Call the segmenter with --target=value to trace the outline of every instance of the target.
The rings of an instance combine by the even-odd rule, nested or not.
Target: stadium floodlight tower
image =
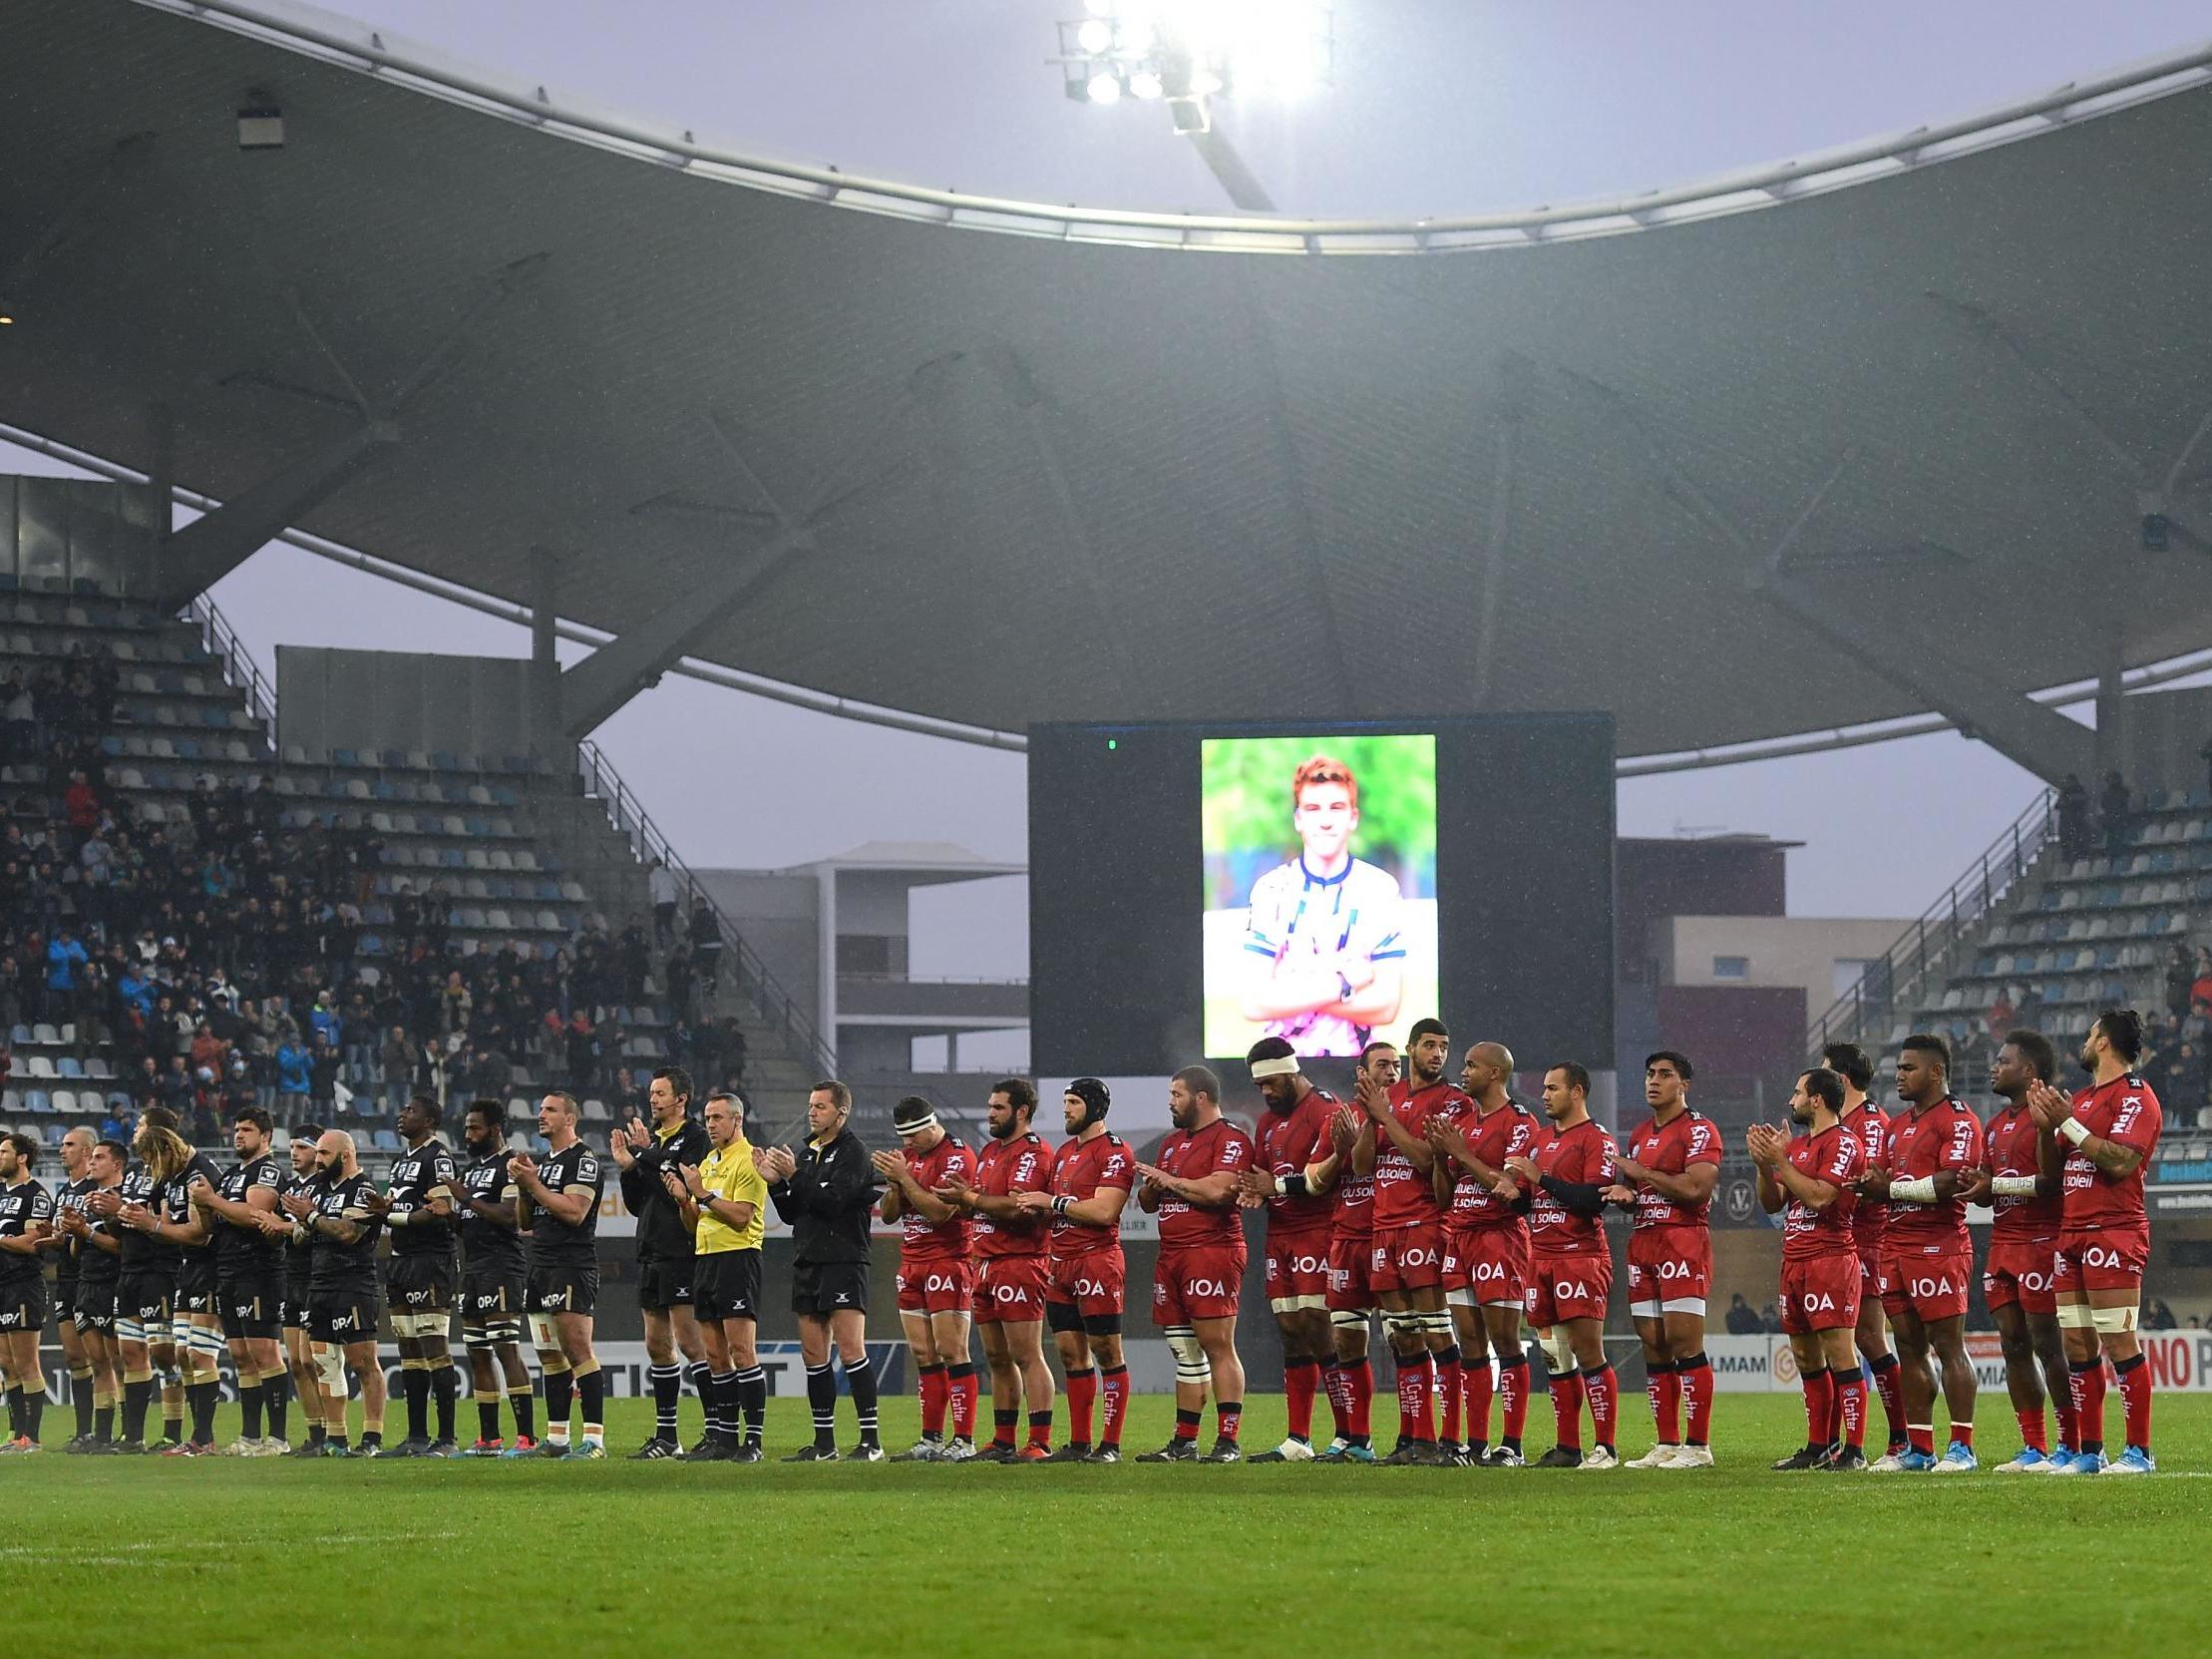
[[[1275,205],[1214,120],[1214,100],[1246,93],[1291,96],[1329,80],[1333,69],[1333,16],[1331,8],[1303,0],[1086,0],[1086,15],[1058,23],[1063,90],[1072,101],[1111,106],[1125,99],[1166,103],[1175,131],[1190,139],[1237,207],[1274,212]]]

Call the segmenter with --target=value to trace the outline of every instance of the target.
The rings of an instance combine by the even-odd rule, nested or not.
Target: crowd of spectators
[[[204,1142],[238,1105],[257,1101],[283,1119],[390,1116],[411,1089],[448,1097],[505,1096],[525,1078],[623,1106],[640,1104],[653,1059],[625,1053],[641,1035],[708,1085],[742,1082],[746,1041],[736,1021],[712,1017],[721,940],[711,909],[684,928],[657,914],[614,928],[594,913],[561,948],[462,950],[449,924],[449,894],[396,883],[373,962],[360,956],[383,849],[374,829],[286,825],[283,801],[266,776],[246,785],[204,777],[187,800],[188,822],[143,822],[109,783],[100,741],[116,725],[118,664],[103,646],[78,642],[64,658],[9,668],[0,681],[6,761],[36,778],[13,785],[0,835],[0,1037],[18,1025],[74,1026],[80,1053],[107,1052],[118,1076],[80,1087],[173,1106]],[[671,1011],[668,1023],[633,1028],[627,1011],[660,1003]]]

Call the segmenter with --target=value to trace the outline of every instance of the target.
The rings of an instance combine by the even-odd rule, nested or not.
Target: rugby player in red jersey
[[[1965,1350],[1964,1324],[1971,1286],[1973,1251],[1960,1190],[1982,1158],[1982,1124],[1948,1089],[1949,1046],[1940,1037],[1923,1034],[1906,1037],[1897,1060],[1897,1089],[1908,1108],[1891,1118],[1884,1164],[1869,1173],[1864,1190],[1889,1202],[1879,1294],[1897,1337],[1909,1446],[1905,1452],[1875,1460],[1872,1469],[1971,1471],[1978,1466],[1973,1449],[1973,1420],[1978,1384]],[[1930,1366],[1931,1350],[1942,1366],[1942,1388],[1951,1420],[1950,1444],[1940,1460],[1932,1451],[1936,1377]]]
[[[2151,1450],[2152,1388],[2137,1335],[2137,1315],[2150,1246],[2142,1176],[2162,1130],[2162,1108],[2153,1089],[2133,1069],[2141,1053],[2141,1021],[2132,1010],[2112,1009],[2100,1015],[2084,1041],[2079,1057],[2093,1081],[2069,1100],[2047,1084],[2030,1090],[2029,1107],[2042,1131],[2041,1168],[2061,1179],[2062,1221],[2054,1264],[2059,1318],[2064,1335],[2078,1421],[2079,1452],[2060,1472],[2142,1473],[2156,1468]],[[2102,1455],[2106,1359],[2117,1375],[2123,1401],[2125,1440],[2121,1456],[2108,1460]]]
[[[1532,1152],[1540,1129],[1536,1115],[1508,1093],[1515,1060],[1504,1044],[1485,1040],[1466,1050],[1460,1082],[1474,1108],[1464,1119],[1432,1114],[1424,1128],[1437,1153],[1433,1179],[1446,1212],[1445,1291],[1458,1338],[1465,1424],[1465,1445],[1450,1455],[1458,1463],[1494,1467],[1520,1465],[1528,1396],[1528,1359],[1520,1330],[1530,1251],[1524,1193],[1503,1171],[1508,1159]],[[1496,1356],[1496,1392],[1503,1397],[1503,1436],[1497,1448],[1487,1446],[1493,1393],[1492,1355]]]
[[[1053,1150],[1031,1127],[1038,1097],[1027,1079],[1008,1077],[995,1082],[987,1101],[986,1122],[990,1137],[978,1155],[973,1183],[950,1182],[937,1193],[971,1217],[971,1240],[978,1267],[976,1324],[992,1379],[994,1435],[990,1445],[977,1452],[977,1459],[1006,1463],[1018,1459],[1015,1432],[1027,1404],[1027,1445],[1038,1458],[1051,1453],[1053,1385],[1042,1351],[1047,1274],[1045,1221],[1021,1208],[1020,1195],[1033,1191],[1049,1195]]]
[[[1269,1211],[1265,1284],[1283,1344],[1289,1432],[1281,1446],[1256,1455],[1254,1462],[1312,1460],[1311,1426],[1314,1402],[1325,1368],[1335,1364],[1326,1300],[1337,1172],[1343,1161],[1332,1145],[1330,1123],[1343,1104],[1302,1075],[1291,1044],[1282,1037],[1262,1038],[1248,1053],[1248,1064],[1267,1108],[1260,1123],[1255,1166],[1241,1177],[1245,1201],[1265,1203]]]
[[[1104,1126],[1111,1096],[1103,1080],[1085,1076],[1070,1081],[1063,1096],[1063,1122],[1068,1137],[1055,1154],[1049,1191],[1023,1191],[1015,1201],[1022,1214],[1050,1216],[1046,1315],[1067,1381],[1070,1410],[1069,1441],[1047,1455],[1025,1446],[1021,1459],[1119,1461],[1119,1441],[1128,1398],[1128,1374],[1121,1345],[1126,1264],[1119,1237],[1120,1216],[1136,1178],[1131,1148]],[[1094,1414],[1103,1392],[1103,1435],[1094,1454],[1091,1436]]]
[[[1851,1222],[1864,1160],[1860,1147],[1839,1121],[1846,1090],[1840,1074],[1821,1066],[1801,1074],[1790,1102],[1793,1137],[1769,1125],[1753,1124],[1745,1140],[1758,1171],[1757,1196],[1765,1212],[1784,1214],[1780,1296],[1783,1330],[1788,1337],[1805,1396],[1808,1430],[1805,1447],[1773,1463],[1776,1469],[1864,1469],[1866,1387],[1853,1344],[1861,1287]]]
[[[1508,1158],[1504,1173],[1530,1196],[1531,1269],[1525,1295],[1528,1322],[1546,1348],[1559,1442],[1536,1466],[1614,1468],[1620,1463],[1615,1447],[1618,1383],[1603,1346],[1603,1327],[1612,1275],[1610,1250],[1603,1228],[1604,1192],[1616,1182],[1616,1147],[1611,1133],[1588,1116],[1589,1073],[1579,1062],[1564,1062],[1548,1068],[1543,1081],[1546,1118],[1532,1153]],[[1581,1448],[1580,1406],[1586,1397],[1591,1407],[1595,1446],[1587,1459]]]
[[[1716,1125],[1689,1106],[1686,1092],[1694,1071],[1686,1055],[1662,1049],[1646,1058],[1645,1093],[1652,1115],[1631,1135],[1618,1162],[1619,1183],[1608,1200],[1633,1206],[1634,1224],[1628,1246],[1629,1290],[1632,1318],[1643,1346],[1656,1429],[1655,1448],[1625,1466],[1640,1468],[1710,1466],[1711,1368],[1704,1352],[1705,1304],[1710,1278],[1709,1204],[1718,1176],[1723,1144]],[[1687,1434],[1678,1438],[1676,1404],[1687,1402]]]
[[[1456,1399],[1458,1352],[1442,1289],[1443,1215],[1431,1181],[1436,1152],[1424,1134],[1427,1117],[1436,1113],[1457,1117],[1472,1111],[1472,1103],[1442,1076],[1451,1041],[1442,1021],[1426,1017],[1413,1025],[1405,1054],[1410,1076],[1387,1092],[1366,1077],[1360,1082],[1358,1101],[1375,1131],[1369,1170],[1374,1178],[1373,1235],[1369,1258],[1370,1284],[1379,1299],[1396,1364],[1401,1438],[1387,1462],[1433,1464],[1445,1461],[1437,1443],[1436,1403],[1449,1389]]]
[[[1866,1174],[1862,1174],[1852,1230],[1861,1272],[1858,1327],[1854,1339],[1871,1387],[1881,1397],[1886,1423],[1886,1455],[1899,1456],[1908,1449],[1897,1359],[1892,1350],[1879,1286],[1880,1266],[1888,1205],[1868,1194]],[[1889,1115],[1865,1093],[1875,1077],[1873,1061],[1857,1043],[1839,1042],[1824,1046],[1823,1063],[1844,1078],[1846,1098],[1841,1123],[1859,1144],[1864,1171],[1881,1168],[1888,1143]]]
[[[1245,1378],[1235,1343],[1236,1318],[1247,1255],[1239,1198],[1244,1176],[1254,1168],[1255,1148],[1248,1134],[1220,1114],[1220,1078],[1210,1067],[1192,1064],[1174,1073],[1168,1097],[1174,1128],[1163,1141],[1155,1163],[1136,1162],[1139,1208],[1159,1216],[1160,1242],[1155,1281],[1153,1321],[1164,1333],[1176,1367],[1176,1423],[1173,1437],[1161,1450],[1142,1454],[1142,1461],[1237,1462]],[[1217,1437],[1212,1450],[1201,1458],[1196,1442],[1210,1388],[1217,1408]]]
[[[1991,1089],[2007,1103],[1985,1125],[1984,1156],[1962,1193],[1969,1203],[1989,1203],[1995,1214],[1983,1276],[1984,1295],[2002,1340],[2009,1392],[2023,1436],[2023,1452],[1997,1471],[2049,1471],[2075,1454],[2076,1438],[2067,1364],[2052,1275],[2061,1215],[2058,1173],[2040,1173],[2040,1130],[2026,1102],[2035,1083],[2051,1083],[2055,1062],[2052,1044],[2037,1032],[2016,1030],[2007,1036],[1992,1065]],[[2055,1455],[2046,1438],[2045,1384],[2058,1421],[2058,1448]]]
[[[1324,1377],[1335,1422],[1335,1438],[1319,1460],[1369,1462],[1377,1460],[1371,1445],[1371,1408],[1375,1382],[1371,1358],[1372,1324],[1380,1303],[1370,1281],[1373,1224],[1375,1123],[1365,1111],[1342,1107],[1329,1120],[1330,1146],[1337,1161],[1336,1206],[1331,1227],[1325,1299],[1333,1349],[1332,1364],[1324,1364]],[[1394,1044],[1378,1041],[1365,1045],[1355,1071],[1355,1090],[1372,1089],[1387,1097],[1399,1076],[1399,1054]]]
[[[974,1272],[970,1258],[969,1223],[957,1205],[938,1195],[938,1188],[965,1183],[975,1174],[974,1156],[961,1141],[945,1132],[928,1100],[909,1095],[895,1104],[893,1120],[902,1148],[873,1154],[872,1162],[887,1183],[879,1210],[885,1222],[902,1224],[901,1260],[897,1276],[897,1306],[916,1366],[922,1413],[922,1439],[890,1460],[964,1460],[974,1454],[972,1440],[977,1389],[969,1348],[969,1328],[974,1306]],[[953,1432],[949,1443],[943,1437],[948,1408]]]

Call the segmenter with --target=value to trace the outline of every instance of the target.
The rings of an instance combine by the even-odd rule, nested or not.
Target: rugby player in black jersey
[[[307,1326],[313,1255],[312,1238],[295,1224],[282,1201],[314,1192],[316,1151],[322,1128],[309,1121],[292,1129],[288,1153],[289,1173],[280,1178],[276,1219],[271,1228],[282,1244],[282,1300],[280,1327],[283,1356],[309,1434],[302,1446],[289,1450],[292,1455],[319,1454],[326,1438],[320,1383]]]
[[[115,1192],[131,1159],[128,1148],[121,1141],[103,1140],[94,1144],[87,1163],[88,1190],[79,1205],[62,1209],[58,1218],[61,1231],[71,1241],[79,1260],[74,1302],[76,1323],[94,1374],[95,1406],[91,1437],[83,1444],[72,1443],[71,1451],[105,1454],[115,1452],[116,1407],[121,1397],[120,1369],[115,1338],[120,1247],[109,1222],[98,1219],[91,1203],[97,1194]]]
[[[471,1364],[474,1398],[479,1414],[479,1438],[460,1455],[494,1456],[506,1450],[501,1439],[499,1409],[502,1382],[512,1404],[520,1452],[535,1451],[535,1401],[531,1377],[521,1352],[526,1266],[524,1243],[518,1229],[516,1186],[509,1172],[502,1103],[494,1099],[479,1099],[470,1104],[463,1122],[465,1161],[458,1180],[457,1217],[463,1264],[461,1290],[462,1334]]]
[[[525,1305],[540,1356],[565,1360],[566,1372],[549,1371],[546,1379],[548,1435],[543,1454],[603,1459],[604,1381],[591,1343],[598,1279],[595,1234],[603,1173],[599,1158],[577,1135],[578,1106],[572,1094],[553,1090],[540,1101],[539,1128],[550,1148],[544,1163],[523,1152],[511,1157],[508,1169],[518,1189],[519,1220],[531,1237]],[[579,1433],[571,1446],[568,1423],[571,1385],[580,1414]]]
[[[0,1452],[23,1453],[40,1451],[40,1424],[47,1393],[39,1349],[48,1304],[41,1251],[54,1226],[54,1196],[32,1174],[39,1146],[29,1135],[11,1132],[0,1135],[0,1374],[6,1381],[9,1433]]]
[[[115,1338],[123,1381],[123,1408],[119,1452],[173,1451],[179,1443],[175,1432],[159,1447],[149,1447],[144,1436],[159,1371],[168,1412],[168,1393],[177,1383],[174,1314],[177,1280],[177,1247],[164,1236],[169,1182],[183,1173],[194,1154],[176,1131],[176,1115],[160,1106],[149,1106],[131,1142],[134,1155],[119,1183],[87,1200],[91,1213],[105,1222],[119,1246]],[[181,1432],[181,1417],[172,1420]]]
[[[285,1440],[288,1373],[279,1339],[284,1283],[284,1240],[290,1229],[276,1208],[283,1174],[270,1149],[274,1125],[267,1110],[248,1105],[233,1118],[232,1143],[239,1160],[213,1185],[194,1181],[188,1192],[211,1234],[216,1262],[216,1311],[233,1364],[241,1414],[241,1434],[225,1451],[228,1455],[276,1455],[289,1449]]]
[[[381,1307],[374,1252],[383,1221],[368,1205],[375,1186],[360,1170],[353,1137],[343,1131],[329,1130],[317,1142],[317,1179],[311,1193],[281,1200],[288,1213],[311,1237],[313,1249],[309,1302],[309,1335],[322,1389],[326,1441],[322,1455],[353,1456],[347,1436],[348,1367],[359,1384],[363,1406],[362,1455],[381,1451],[386,1388],[376,1346]]]
[[[392,1243],[384,1293],[399,1348],[407,1416],[407,1437],[381,1453],[385,1456],[448,1456],[458,1453],[454,1424],[459,1382],[448,1344],[456,1290],[454,1195],[460,1175],[453,1153],[439,1137],[440,1109],[435,1099],[417,1093],[400,1109],[396,1124],[406,1148],[393,1165],[385,1194],[370,1193],[366,1207],[384,1220]],[[435,1394],[438,1437],[429,1439],[429,1405]]]
[[[88,1170],[97,1137],[92,1129],[81,1125],[66,1131],[59,1145],[64,1177],[55,1190],[56,1226],[45,1242],[56,1268],[53,1303],[58,1338],[71,1379],[71,1400],[76,1420],[76,1433],[64,1450],[81,1452],[92,1440],[96,1409],[104,1402],[112,1407],[113,1377],[100,1378],[91,1359],[90,1348],[77,1316],[77,1296],[82,1266],[79,1243],[62,1229],[62,1218],[72,1211],[80,1211],[96,1185]]]

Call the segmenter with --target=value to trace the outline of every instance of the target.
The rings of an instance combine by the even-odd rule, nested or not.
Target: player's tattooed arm
[[[2127,1178],[2142,1164],[2144,1155],[2141,1150],[2087,1131],[2073,1116],[2070,1103],[2060,1091],[2043,1081],[2032,1086],[2028,1098],[2030,1112],[2051,1143],[2061,1140],[2077,1148],[2104,1175],[2114,1180]],[[2059,1149],[2058,1164],[2062,1171],[2065,1154]]]

